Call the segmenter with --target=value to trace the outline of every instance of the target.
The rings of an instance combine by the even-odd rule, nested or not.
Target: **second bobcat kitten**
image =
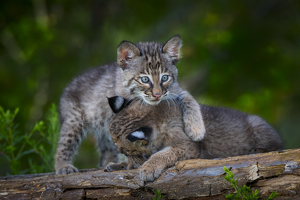
[[[170,105],[165,102],[155,106],[147,106],[140,107],[140,102],[128,102],[121,97],[113,97],[108,99],[113,111],[117,113],[113,118],[111,122],[110,129],[111,137],[120,151],[126,155],[128,159],[128,169],[138,168],[141,167],[140,172],[141,178],[145,181],[151,181],[158,177],[165,168],[175,165],[175,161],[198,158],[207,159],[219,158],[272,151],[281,150],[283,146],[280,138],[274,129],[260,117],[225,108],[212,107],[204,105],[200,105],[206,130],[206,134],[202,140],[198,142],[192,141],[184,132],[184,125],[181,117],[182,113],[175,103]],[[106,167],[108,171],[113,171],[122,169],[126,166],[125,162],[119,164],[111,163]]]
[[[125,41],[120,44],[117,51],[117,63],[103,66],[89,70],[76,78],[66,87],[60,100],[60,122],[61,126],[59,139],[55,159],[55,168],[57,174],[66,174],[77,172],[77,168],[72,165],[72,160],[73,156],[77,150],[83,136],[88,132],[94,133],[97,139],[98,147],[101,154],[99,165],[104,167],[109,162],[118,162],[118,150],[111,140],[108,128],[110,122],[113,115],[106,98],[118,95],[128,99],[137,98],[144,105],[159,105],[160,102],[168,101],[169,104],[175,103],[175,99],[181,102],[183,114],[181,116],[185,125],[185,133],[195,141],[201,140],[204,136],[205,130],[199,106],[190,94],[179,87],[177,80],[177,69],[175,65],[178,61],[180,57],[179,53],[182,41],[178,35],[169,40],[164,44],[149,42],[135,44]]]

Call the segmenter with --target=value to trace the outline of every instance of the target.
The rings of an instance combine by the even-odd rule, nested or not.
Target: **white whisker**
[[[179,107],[180,106],[182,99],[179,95],[172,93],[170,93],[170,98],[174,100],[176,103],[176,105],[177,103]]]
[[[176,107],[177,107],[175,102],[174,101],[173,97],[169,96],[171,97],[169,98],[173,104],[175,108],[175,112],[176,111]]]
[[[141,100],[138,98],[133,100],[137,102],[134,103],[137,103]],[[135,106],[133,106],[133,111],[134,113]]]
[[[172,93],[169,94],[172,95],[174,97],[175,96],[174,100],[178,101],[178,100],[182,101],[182,97],[179,96],[179,95]]]
[[[132,156],[133,159],[137,165],[141,165],[140,164],[137,158],[135,157],[137,156]]]
[[[142,105],[144,101],[141,97],[141,99],[139,99],[140,108],[141,110],[141,105]]]
[[[140,105],[140,111],[141,109],[141,108],[144,102],[144,100],[142,100],[142,103]]]
[[[138,98],[134,97],[130,99],[129,99],[124,106],[124,107],[128,106],[126,105],[131,102],[132,104],[134,101],[138,101],[140,99]]]
[[[170,99],[166,99],[166,100],[168,104],[169,109],[170,111],[170,104],[168,100]]]

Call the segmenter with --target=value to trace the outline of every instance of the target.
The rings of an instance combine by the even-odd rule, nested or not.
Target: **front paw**
[[[112,172],[112,171],[125,170],[127,169],[128,164],[127,162],[115,163],[111,162],[107,164],[105,168],[105,171]]]
[[[164,168],[159,166],[153,165],[146,163],[144,163],[140,169],[140,176],[142,180],[147,182],[148,181],[153,181],[159,177],[162,172]]]
[[[61,169],[56,170],[56,174],[69,174],[78,172],[78,169],[72,165],[67,165],[60,168]]]
[[[190,137],[193,141],[197,141],[196,142],[201,140],[204,138],[206,130],[205,129],[204,123],[202,119],[202,117],[190,117],[186,115],[183,119],[185,124],[185,132],[189,138]]]

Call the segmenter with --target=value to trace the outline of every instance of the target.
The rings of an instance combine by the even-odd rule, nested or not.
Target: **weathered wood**
[[[281,151],[261,154],[232,157],[224,159],[207,160],[199,159],[177,162],[175,166],[167,170],[154,182],[146,183],[140,180],[138,170],[121,171],[113,172],[105,172],[102,170],[93,170],[67,175],[55,175],[53,173],[30,175],[9,176],[0,178],[0,199],[16,199],[20,200],[31,199],[91,199],[150,199],[154,194],[152,190],[158,189],[162,190],[163,195],[166,195],[165,199],[221,199],[225,199],[223,195],[233,192],[227,181],[223,180],[224,174],[223,167],[231,168],[231,171],[235,174],[235,178],[239,178],[239,184],[251,184],[253,189],[258,189],[262,198],[270,195],[272,191],[278,192],[280,196],[275,199],[300,199],[300,149]]]

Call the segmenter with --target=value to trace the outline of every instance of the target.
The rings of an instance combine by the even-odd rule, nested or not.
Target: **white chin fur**
[[[145,102],[151,105],[158,105],[161,101],[162,100],[156,101],[152,101],[144,99]]]

